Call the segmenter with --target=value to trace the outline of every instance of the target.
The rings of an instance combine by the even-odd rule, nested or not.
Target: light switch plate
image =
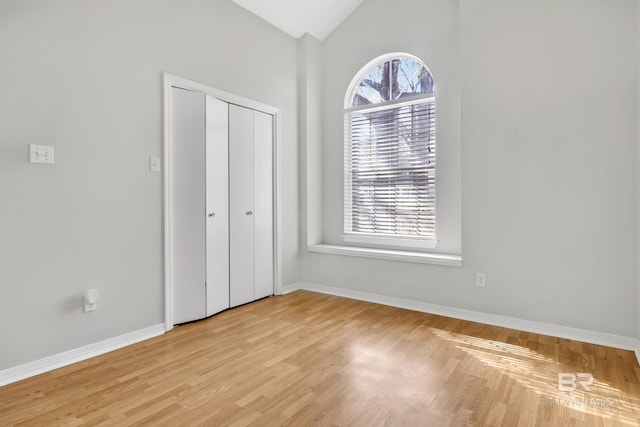
[[[31,163],[54,164],[54,147],[52,146],[45,145],[29,144],[30,160]]]
[[[155,172],[160,172],[161,170],[161,166],[160,157],[150,157],[150,171]]]

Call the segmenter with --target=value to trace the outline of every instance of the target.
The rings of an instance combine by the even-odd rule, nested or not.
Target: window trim
[[[358,85],[364,76],[366,72],[376,65],[396,58],[403,57],[409,58],[421,64],[433,75],[426,63],[416,56],[405,52],[392,52],[376,57],[363,66],[355,75],[346,90],[343,106],[345,111],[351,107],[351,96]]]
[[[376,245],[386,247],[434,249],[437,247],[437,239],[414,237],[397,235],[395,236],[387,236],[380,234],[356,233],[344,233],[341,237],[343,241],[350,243],[356,243]]]
[[[331,255],[347,256],[388,261],[396,261],[417,263],[459,268],[463,267],[462,255],[427,252],[419,252],[415,251],[358,247],[354,246],[338,245],[320,243],[307,246],[307,252]]]
[[[348,114],[365,110],[369,112],[375,112],[400,107],[411,105],[417,103],[417,101],[428,101],[432,99],[435,101],[435,94],[431,93],[432,94],[424,94],[419,96],[415,96],[407,99],[401,99],[390,101],[384,103],[378,104],[374,104],[374,106],[367,105],[347,108],[344,109],[343,113]]]
[[[408,58],[425,68],[433,80],[433,74],[425,62],[416,56],[403,52],[392,52],[375,58],[369,62],[358,71],[351,81],[345,94],[343,111],[344,127],[343,141],[345,154],[343,167],[346,173],[348,155],[347,150],[351,148],[351,116],[361,111],[374,112],[400,108],[406,106],[433,101],[435,106],[436,94],[435,79],[432,93],[392,100],[376,104],[363,105],[352,107],[355,90],[359,87],[362,80],[373,67],[395,59]],[[391,235],[355,232],[347,231],[347,218],[352,217],[347,212],[347,208],[352,205],[347,201],[347,193],[343,193],[343,233],[340,238],[348,244],[354,244],[368,251],[364,245],[374,246],[371,250],[376,251],[375,247],[386,248],[396,251],[407,250],[408,255],[414,249],[436,249],[438,245],[437,232],[437,227],[434,228],[434,237],[428,237],[401,235]],[[343,181],[343,187],[346,191],[346,179],[346,175]],[[437,115],[432,126],[437,127]],[[434,189],[434,197],[437,197],[437,189]],[[433,220],[437,220],[437,211]],[[437,160],[435,169],[437,172]]]

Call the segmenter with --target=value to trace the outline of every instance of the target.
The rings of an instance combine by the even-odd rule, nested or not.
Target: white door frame
[[[274,271],[274,294],[279,296],[282,292],[282,265],[281,244],[282,240],[281,211],[281,118],[281,112],[279,108],[264,104],[196,82],[164,72],[164,143],[163,147],[164,167],[163,179],[164,199],[164,269],[165,291],[165,332],[173,329],[173,311],[172,252],[171,205],[173,198],[171,185],[172,161],[170,157],[172,143],[170,133],[171,87],[177,87],[203,93],[231,104],[234,104],[269,114],[274,117],[273,152],[273,180],[274,184],[273,195]]]

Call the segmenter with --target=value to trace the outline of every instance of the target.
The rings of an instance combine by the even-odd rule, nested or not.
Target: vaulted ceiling
[[[232,0],[237,4],[257,15],[294,37],[298,38],[307,33],[320,40],[324,40],[333,30],[361,4],[363,0]]]

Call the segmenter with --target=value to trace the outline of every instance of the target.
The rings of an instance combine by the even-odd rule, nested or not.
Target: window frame
[[[398,248],[404,248],[414,250],[421,250],[435,249],[438,243],[437,236],[437,218],[436,201],[437,189],[434,181],[432,208],[434,224],[433,229],[433,237],[427,236],[356,232],[350,231],[353,224],[348,224],[352,217],[352,196],[348,170],[352,165],[351,157],[352,141],[352,114],[360,112],[372,112],[384,110],[399,109],[404,106],[419,105],[427,105],[432,100],[434,112],[433,123],[429,125],[436,132],[437,123],[436,108],[437,91],[433,74],[424,61],[413,55],[401,52],[395,52],[376,57],[359,70],[352,80],[345,94],[343,115],[344,121],[344,163],[343,168],[345,175],[343,179],[344,192],[343,197],[343,233],[341,237],[344,242],[351,243],[363,246]],[[397,59],[398,60],[409,59],[425,69],[429,74],[433,82],[433,89],[431,93],[381,102],[363,105],[352,106],[355,95],[362,82],[374,68]],[[434,179],[437,177],[437,150],[434,159]],[[437,137],[429,142],[435,150]]]

